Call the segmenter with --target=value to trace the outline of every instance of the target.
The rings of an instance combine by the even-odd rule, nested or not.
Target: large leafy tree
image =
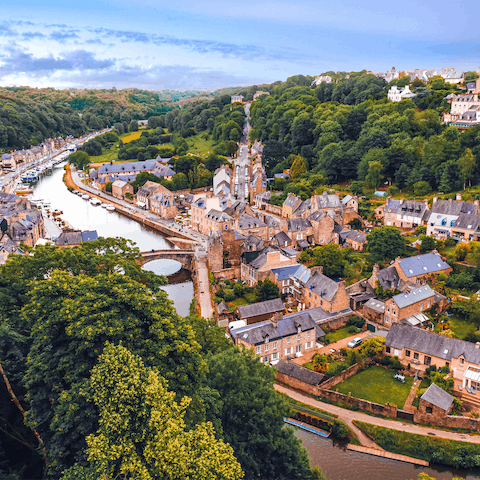
[[[207,384],[219,392],[222,403],[220,417],[223,428],[223,439],[232,446],[235,456],[241,464],[246,480],[260,479],[267,480],[305,480],[317,478],[318,473],[311,470],[307,453],[290,428],[284,428],[283,418],[289,414],[289,405],[273,388],[275,370],[261,363],[251,350],[242,350],[235,348],[218,353],[208,359],[208,369]]]
[[[40,431],[46,444],[51,472],[61,471],[81,452],[85,435],[95,430],[97,416],[93,406],[85,404],[78,393],[102,351],[106,341],[122,343],[134,353],[140,355],[146,364],[156,366],[175,391],[183,393],[193,393],[198,385],[204,366],[199,351],[200,347],[193,337],[193,332],[176,312],[164,292],[160,290],[153,293],[127,276],[114,273],[92,277],[82,274],[72,277],[66,272],[53,271],[48,280],[33,282],[29,294],[29,303],[23,308],[22,317],[26,323],[34,318],[31,333],[32,345],[29,352],[25,381],[30,407],[28,414],[28,422]]]
[[[279,287],[273,282],[269,278],[259,281],[255,287],[254,292],[256,301],[259,302],[265,301],[281,297],[280,294]]]
[[[389,226],[383,226],[382,228],[376,229],[368,235],[367,244],[367,248],[369,252],[385,259],[388,258],[393,259],[403,254],[406,246],[406,239],[401,234],[397,228]]]
[[[324,275],[334,278],[343,276],[345,267],[345,258],[344,254],[337,245],[331,244],[328,245],[315,247],[313,250],[313,266],[322,266]]]
[[[211,423],[202,423],[189,430],[186,429],[184,418],[190,399],[184,396],[178,404],[175,400],[175,392],[167,390],[167,383],[155,368],[146,367],[141,358],[133,354],[123,346],[108,344],[81,392],[88,402],[94,402],[99,412],[99,425],[96,433],[87,437],[89,468],[83,469],[78,465],[65,474],[64,479],[88,478],[88,474],[95,474],[103,478],[124,478],[144,480],[165,479],[201,480],[206,479],[235,480],[243,478],[243,473],[231,447],[222,440],[215,438],[215,432]]]

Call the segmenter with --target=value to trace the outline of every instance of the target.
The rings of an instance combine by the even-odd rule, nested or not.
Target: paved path
[[[211,295],[210,291],[209,274],[207,253],[200,247],[197,247],[195,254],[197,281],[197,295],[201,313],[201,316],[206,319],[214,317],[214,311],[213,311]]]
[[[416,409],[415,408],[412,404],[413,401],[415,397],[418,387],[420,384],[420,380],[417,379],[413,384],[406,401],[403,407],[403,410],[412,413],[414,413]]]
[[[405,423],[401,421],[390,420],[372,416],[362,413],[345,409],[340,407],[319,401],[281,385],[275,384],[274,388],[278,391],[297,401],[337,415],[339,419],[348,424],[354,420],[374,425],[414,434],[425,435],[434,437],[471,443],[480,444],[480,435],[476,435],[446,431],[442,430]]]

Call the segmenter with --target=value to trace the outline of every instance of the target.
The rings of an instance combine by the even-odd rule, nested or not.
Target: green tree
[[[401,234],[397,228],[389,226],[385,226],[374,230],[367,236],[367,251],[384,259],[388,258],[393,259],[403,254],[406,246],[406,239]]]
[[[102,351],[106,341],[121,343],[134,353],[140,355],[147,366],[156,366],[176,392],[193,394],[198,386],[204,367],[200,354],[200,346],[194,339],[193,332],[184,319],[177,315],[166,295],[162,290],[151,291],[128,276],[115,273],[88,276],[82,273],[71,277],[67,272],[51,271],[49,279],[34,281],[28,294],[30,300],[22,310],[23,325],[31,325],[31,346],[28,356],[25,382],[30,406],[27,417],[28,422],[42,431],[48,454],[48,471],[53,475],[72,465],[84,449],[85,435],[95,432],[97,415],[93,405],[86,404],[79,392]],[[56,354],[45,355],[48,351]]]
[[[236,152],[238,148],[238,143],[233,140],[228,140],[226,143],[226,149],[228,153],[228,154],[232,155]]]
[[[424,254],[434,249],[436,245],[436,242],[434,238],[430,236],[424,235],[420,235],[419,238],[421,240],[420,253]]]
[[[110,193],[112,193],[112,188],[113,182],[107,182],[105,185],[105,192]]]
[[[468,180],[469,186],[471,186],[471,179],[476,167],[476,160],[475,156],[470,148],[467,148],[464,153],[462,157],[458,160],[461,176],[464,184],[464,189]]]
[[[90,158],[88,154],[84,151],[78,150],[68,156],[68,162],[71,164],[75,165],[75,167],[81,170],[83,170],[85,166],[89,164],[90,162]]]
[[[301,156],[297,155],[290,169],[290,175],[293,180],[297,179],[299,177],[305,173],[307,172],[307,167],[305,163],[305,161]]]
[[[365,178],[365,185],[369,188],[376,189],[381,185],[382,177],[381,175],[383,170],[383,165],[378,161],[372,161],[374,162],[369,162],[368,167],[368,172]]]
[[[200,480],[206,479],[231,480],[242,479],[243,473],[231,447],[215,437],[215,432],[211,423],[202,423],[187,431],[184,419],[190,399],[184,396],[178,404],[175,400],[175,392],[167,391],[167,382],[161,377],[156,369],[146,367],[141,358],[130,353],[125,347],[108,343],[91,372],[91,378],[86,382],[82,392],[87,401],[94,401],[99,413],[99,426],[96,433],[86,437],[88,460],[95,472],[103,478],[137,478],[143,480],[151,480],[162,478]]]
[[[207,385],[218,391],[223,402],[219,416],[222,423],[224,440],[230,444],[245,474],[245,480],[252,480],[260,478],[264,480],[285,480],[290,479],[307,480],[320,478],[310,468],[308,456],[300,441],[295,437],[292,430],[284,427],[283,417],[289,414],[289,404],[273,388],[276,370],[261,363],[251,350],[233,348],[208,358]]]
[[[260,280],[257,284],[254,289],[255,297],[255,302],[260,302],[273,299],[280,297],[279,287],[273,282],[268,278],[264,280]]]
[[[430,184],[426,181],[417,181],[413,186],[414,192],[416,196],[424,197],[431,193],[431,188]]]
[[[318,246],[313,249],[313,266],[321,265],[323,268],[323,274],[329,277],[335,278],[344,276],[345,262],[344,254],[340,249],[338,245],[331,244],[323,246]]]
[[[136,120],[132,120],[129,124],[129,132],[135,132],[139,130],[138,122]]]

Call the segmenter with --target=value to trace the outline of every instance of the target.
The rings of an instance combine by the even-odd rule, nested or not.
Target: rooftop
[[[278,299],[269,300],[248,305],[238,307],[237,311],[241,319],[246,319],[256,317],[262,315],[269,314],[273,314],[277,312],[284,312],[285,308],[281,299],[277,298]]]

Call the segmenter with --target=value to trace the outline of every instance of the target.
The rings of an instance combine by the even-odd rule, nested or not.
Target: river
[[[51,210],[58,209],[64,212],[60,217],[71,224],[75,229],[84,230],[96,230],[99,236],[106,237],[115,237],[119,236],[134,241],[141,251],[149,251],[153,249],[171,249],[175,247],[167,241],[164,236],[152,229],[125,217],[115,212],[110,212],[99,206],[93,206],[87,201],[74,194],[69,192],[62,180],[64,172],[64,162],[55,167],[52,174],[41,179],[34,188],[33,198],[47,200],[51,203]],[[179,284],[162,287],[166,292],[180,315],[184,316],[189,314],[189,307],[194,295],[193,282],[189,281]],[[170,260],[157,260],[146,264],[145,268],[159,274],[170,274],[180,269],[181,263]]]
[[[52,209],[63,210],[61,217],[78,230],[96,230],[100,236],[107,237],[119,236],[134,241],[142,252],[153,249],[166,249],[175,248],[161,234],[115,212],[108,212],[99,206],[95,206],[68,191],[62,180],[64,171],[62,163],[54,169],[51,176],[44,177],[34,188],[34,198],[50,201]],[[298,429],[295,433],[302,441],[310,456],[312,465],[319,465],[326,474],[329,480],[407,480],[416,479],[418,474],[423,471],[438,480],[450,480],[455,476],[462,476],[468,480],[480,479],[480,477],[468,475],[464,472],[456,472],[417,467],[413,465],[345,450],[330,439],[325,439]],[[193,283],[190,281],[179,284],[162,287],[168,294],[179,314],[184,316],[188,314],[189,306],[194,295]],[[144,268],[159,274],[169,275],[179,270],[180,264],[172,260],[156,260],[146,264]]]

